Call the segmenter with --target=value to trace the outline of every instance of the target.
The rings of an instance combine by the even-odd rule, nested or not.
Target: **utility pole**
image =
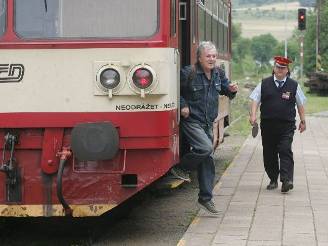
[[[320,38],[319,39],[320,31],[320,18],[321,0],[317,0],[317,8],[316,25],[316,71],[320,71],[321,69],[321,62],[319,46],[319,42]]]
[[[303,79],[303,72],[304,56],[304,36],[303,31],[301,31],[300,38],[300,78]]]

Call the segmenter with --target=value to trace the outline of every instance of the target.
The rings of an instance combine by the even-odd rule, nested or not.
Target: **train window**
[[[149,0],[126,0],[122,1],[112,0],[31,0],[15,0],[15,31],[21,37],[29,39],[38,38],[129,38],[142,38],[152,36],[157,32],[159,23],[159,1]]]
[[[217,46],[215,47],[218,47],[218,21],[217,19],[213,17],[212,22],[212,39],[213,43]]]
[[[219,14],[219,4],[218,0],[214,0],[213,3],[213,16],[216,18],[218,18]]]
[[[187,20],[187,4],[186,2],[183,2],[179,3],[180,8],[179,12],[180,16],[179,15],[179,20]]]
[[[226,23],[227,25],[228,19],[228,8],[225,4],[224,7],[224,14],[223,19],[225,24]]]
[[[223,24],[219,22],[219,26],[218,41],[219,44],[218,49],[220,52],[223,52],[224,48],[224,41],[225,43],[224,34],[224,28]]]
[[[0,0],[0,36],[2,36],[4,34],[6,25],[6,1],[4,0]]]
[[[205,5],[205,0],[196,0],[196,3],[203,6]]]
[[[206,13],[205,29],[205,40],[212,40],[212,17],[207,11]]]
[[[212,14],[212,0],[208,0],[206,1],[205,2],[205,7],[208,13],[211,14]]]
[[[220,0],[219,0],[219,18],[222,22],[223,20],[223,14],[224,16],[223,11],[224,13],[223,2]]]
[[[199,20],[198,27],[198,35],[199,41],[201,41],[205,40],[205,10],[202,6],[201,8],[202,5],[199,5],[198,10],[198,22]]]
[[[228,31],[227,25],[228,27],[227,16],[228,9],[227,7],[222,0],[219,0],[218,13],[218,41],[219,45],[218,48],[220,52],[224,52],[227,51],[227,44],[228,40],[227,29]]]
[[[191,20],[192,28],[191,26],[192,34],[192,43],[195,44],[196,40],[196,25],[197,27],[196,20],[196,9],[195,5],[193,1],[191,1],[191,9],[192,7],[191,16]]]
[[[224,32],[225,30],[224,39],[225,37],[224,44],[224,52],[228,52],[228,42],[229,38],[228,33],[229,35],[228,30],[228,29],[225,25],[224,30],[225,28]]]

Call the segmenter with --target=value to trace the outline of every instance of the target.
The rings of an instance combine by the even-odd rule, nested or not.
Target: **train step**
[[[160,180],[157,181],[155,185],[155,189],[174,189],[178,187],[184,183],[185,181],[178,179],[172,175],[165,175],[167,176],[163,176]]]

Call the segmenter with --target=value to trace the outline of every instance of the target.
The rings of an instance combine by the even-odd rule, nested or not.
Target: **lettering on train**
[[[0,83],[15,82],[19,82],[23,79],[24,73],[24,66],[21,64],[0,64]]]
[[[167,103],[163,105],[164,110],[165,109],[168,109],[175,108],[175,103],[173,102],[169,103]]]
[[[158,105],[148,104],[143,104],[141,105],[116,105],[116,110],[126,111],[133,110],[154,110],[158,109]]]

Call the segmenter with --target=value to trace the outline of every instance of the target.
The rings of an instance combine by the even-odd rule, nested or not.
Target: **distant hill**
[[[287,38],[291,37],[292,34],[297,25],[297,10],[300,6],[300,2],[289,2],[286,4],[283,2],[274,1],[276,2],[272,4],[263,5],[255,7],[247,7],[233,8],[232,17],[232,23],[240,23],[242,27],[242,36],[249,38],[263,34],[271,33],[277,40],[281,41]]]
[[[280,3],[285,3],[285,0],[232,0],[232,4],[233,8],[253,7],[259,7],[264,5]],[[298,0],[298,1],[300,4],[300,6],[307,7],[314,7],[316,3],[316,0]],[[287,0],[287,3],[293,2],[296,0]]]

